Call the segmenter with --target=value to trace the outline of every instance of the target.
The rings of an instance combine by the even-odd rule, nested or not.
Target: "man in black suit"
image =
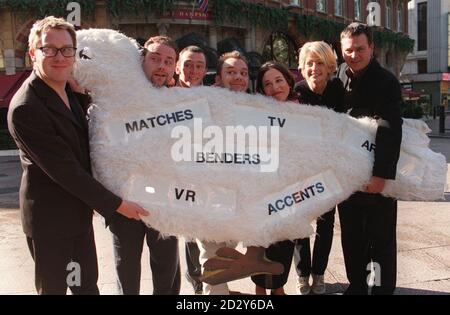
[[[180,291],[181,279],[178,240],[175,236],[164,237],[160,232],[140,222],[122,217],[111,223],[110,228],[112,235],[117,275],[118,293],[126,295],[136,295],[140,294],[141,276],[141,260],[145,240],[150,252],[150,266],[152,274],[153,290],[153,295],[178,295]],[[177,48],[175,44],[169,37],[163,36],[150,37],[144,46],[142,65],[145,75],[155,88],[163,88],[176,85],[173,78],[177,57]]]
[[[366,25],[359,23],[352,23],[344,29],[341,35],[341,44],[342,52],[345,63],[340,66],[338,74],[345,87],[345,102],[349,109],[349,114],[354,117],[371,117],[378,120],[378,126],[375,143],[375,156],[371,179],[361,191],[354,194],[347,200],[338,206],[342,233],[341,237],[347,275],[350,285],[345,294],[368,294],[368,283],[367,279],[370,262],[374,263],[375,281],[371,294],[393,294],[396,286],[396,239],[397,203],[394,199],[385,197],[380,194],[384,188],[386,180],[395,179],[397,162],[398,162],[402,135],[402,122],[400,106],[402,101],[400,84],[397,78],[391,73],[382,67],[373,57],[374,46],[372,39],[371,29]]]
[[[123,200],[105,188],[91,176],[87,121],[77,99],[67,84],[75,61],[76,37],[74,27],[62,19],[53,17],[48,17],[35,23],[30,31],[29,42],[29,52],[33,65],[34,71],[17,92],[11,103],[8,114],[8,123],[9,129],[20,151],[20,157],[23,170],[20,192],[20,201],[23,228],[31,254],[35,262],[35,283],[38,294],[65,294],[68,286],[74,294],[98,294],[98,268],[92,221],[93,208],[105,217],[107,224],[117,217],[123,216],[138,220],[140,215],[147,215],[146,211],[134,203]]]

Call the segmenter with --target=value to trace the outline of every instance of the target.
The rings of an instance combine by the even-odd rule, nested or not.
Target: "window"
[[[334,14],[337,16],[343,16],[343,1],[341,0],[334,0]]]
[[[361,0],[354,0],[354,19],[358,21],[362,21],[362,17],[361,10],[362,6],[361,5]]]
[[[417,61],[418,71],[419,74],[427,73],[427,60],[425,59],[421,60],[419,60]]]
[[[298,69],[298,58],[297,49],[294,41],[285,34],[280,32],[276,32],[272,33],[268,41],[265,46],[263,53],[263,60],[266,61],[273,60],[282,63],[291,69]]]
[[[417,5],[418,13],[417,17],[418,16],[417,20],[418,20],[417,26],[418,28],[417,35],[418,51],[422,51],[427,50],[427,2],[422,2]]]
[[[386,3],[385,13],[386,13],[385,27],[389,29],[392,29],[392,4],[390,0],[387,0]]]
[[[302,5],[301,0],[291,0],[290,3],[291,6],[297,6],[302,7]]]
[[[397,7],[397,31],[399,32],[403,32],[403,4],[400,2]]]
[[[316,3],[316,11],[321,12],[327,13],[325,12],[327,12],[327,8],[326,4],[327,0],[317,0]]]

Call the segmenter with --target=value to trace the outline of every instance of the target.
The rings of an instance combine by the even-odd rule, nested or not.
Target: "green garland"
[[[49,15],[60,16],[60,17],[65,16],[69,13],[66,9],[68,3],[75,0],[38,0],[40,1],[32,0],[0,0],[0,7],[8,7],[15,11],[30,11],[35,14],[37,18],[41,18]],[[94,13],[95,7],[95,0],[76,0],[80,5],[83,10],[82,13],[84,15],[90,15]]]
[[[346,25],[311,15],[305,15],[294,13],[290,13],[285,9],[269,7],[258,4],[249,3],[238,0],[211,0],[209,5],[215,24],[220,25],[226,22],[237,24],[243,24],[247,21],[253,25],[258,26],[274,31],[286,31],[288,27],[288,21],[293,20],[298,32],[308,39],[320,39],[330,42],[339,41],[339,34]],[[175,6],[176,0],[106,0],[107,11],[114,17],[118,17],[131,14],[143,14],[147,17],[154,13],[160,14],[170,11]],[[66,4],[74,0],[0,0],[0,7],[8,6],[15,11],[32,11],[40,17],[51,14],[61,16],[67,15]],[[404,34],[385,30],[375,29],[374,34],[374,41],[376,46],[381,48],[390,47],[396,50],[407,53],[413,51],[414,41]],[[95,11],[95,0],[77,0],[83,9],[83,14],[90,15]],[[194,0],[189,0],[192,4]]]
[[[316,16],[308,15],[292,14],[296,27],[297,31],[309,40],[323,40],[329,42],[334,42],[339,41],[341,31],[345,28],[345,24],[340,23],[324,19]],[[378,28],[374,28],[373,33],[373,39],[376,47],[382,48],[389,47],[399,51],[408,53],[412,51],[414,46],[414,41],[408,35],[387,30],[382,30]]]
[[[161,13],[171,10],[175,1],[176,0],[106,0],[106,5],[109,12],[112,16],[116,17],[130,14],[137,14],[142,12],[147,16],[154,12]],[[0,7],[8,7],[15,11],[30,11],[38,16],[36,18],[41,18],[48,15],[65,16],[69,13],[66,10],[67,3],[75,1],[73,0],[0,0]],[[86,15],[90,15],[94,13],[96,2],[95,0],[74,0],[79,3],[82,9],[82,13]]]
[[[244,21],[250,21],[251,25],[260,26],[271,30],[282,31],[287,29],[289,17],[294,20],[297,31],[309,40],[316,40],[320,39],[330,42],[334,42],[339,41],[341,31],[345,28],[344,24],[311,15],[305,15],[294,13],[288,13],[285,9],[272,8],[244,2],[240,0],[210,0],[214,20],[218,25],[226,21],[238,24]],[[414,40],[410,39],[407,35],[386,30],[374,29],[374,41],[376,46],[382,48],[389,46],[399,51],[408,53],[412,51],[414,46]]]
[[[107,8],[110,14],[114,17],[118,17],[130,14],[134,14],[136,15],[142,13],[148,18],[154,12],[162,14],[171,10],[174,5],[175,0],[107,0]]]
[[[286,30],[288,26],[288,11],[284,9],[265,7],[267,6],[244,2],[240,0],[210,0],[210,7],[214,21],[219,25],[225,22],[230,22],[234,24],[244,24],[242,23],[248,21],[255,26],[259,26],[273,30]]]
[[[298,33],[303,35],[306,39],[311,40],[323,40],[329,42],[339,41],[340,32],[344,29],[345,25],[341,23],[339,23],[321,18],[316,16],[308,15],[292,14],[296,28]]]
[[[405,34],[401,33],[396,33],[391,31],[385,30],[379,31],[381,30],[375,30],[373,34],[373,38],[374,40],[375,46],[382,48],[387,47],[391,47],[399,51],[408,53],[413,51],[415,41]]]

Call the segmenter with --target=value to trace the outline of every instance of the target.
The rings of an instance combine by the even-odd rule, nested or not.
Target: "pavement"
[[[447,175],[447,187],[444,200],[433,202],[399,202],[397,235],[398,249],[398,273],[396,294],[409,295],[450,295],[450,171]],[[22,231],[18,201],[18,194],[21,172],[19,161],[14,151],[9,152],[0,152],[0,294],[35,294],[34,281],[34,264],[27,248],[25,237]],[[115,272],[111,236],[109,230],[105,229],[100,216],[94,216],[94,225],[99,263],[99,286],[101,294],[116,294]],[[341,294],[347,286],[347,282],[340,240],[340,227],[338,215],[336,217],[333,244],[325,277],[328,294]],[[435,151],[445,155],[449,164],[450,161],[450,137],[440,137],[436,130],[435,121],[431,121],[430,125],[433,129],[430,146]],[[148,247],[144,247],[142,263],[141,294],[152,294],[152,279],[149,263]],[[184,276],[186,269],[184,250],[184,240],[180,239],[180,253],[182,277],[181,294],[189,295],[194,291]],[[253,282],[249,278],[230,282],[230,290],[253,294],[254,289]],[[285,289],[287,294],[296,294],[296,274],[293,265]]]

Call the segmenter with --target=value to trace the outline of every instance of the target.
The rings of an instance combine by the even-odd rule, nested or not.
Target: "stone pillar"
[[[217,50],[217,41],[218,43],[217,36],[217,28],[214,26],[209,26],[209,46],[212,48]]]
[[[1,49],[10,48],[14,48],[14,29],[12,15],[11,11],[8,9],[0,9],[0,20],[2,21],[0,24],[0,47]]]
[[[0,10],[0,20],[2,21],[0,24],[0,48],[2,51],[2,55],[4,63],[6,74],[15,74],[16,64],[14,39],[15,29],[13,14],[9,9],[4,8]]]
[[[14,49],[4,49],[4,59],[5,69],[6,75],[14,75],[16,72],[16,62],[15,53]]]
[[[158,23],[157,26],[159,35],[162,36],[167,36],[168,30],[170,26],[170,24],[166,23]]]
[[[110,28],[110,26],[107,12],[106,3],[105,1],[96,1],[96,5],[94,13],[94,23],[96,28]],[[83,12],[82,14],[82,19],[83,17]]]
[[[256,35],[256,28],[255,26],[251,26],[246,32],[245,43],[247,52],[248,51],[255,51],[257,46],[256,41],[257,40]]]
[[[255,28],[253,27],[249,27],[251,28],[247,28],[245,34],[245,50],[248,52],[253,50],[252,47],[252,35],[254,35],[252,31]]]

